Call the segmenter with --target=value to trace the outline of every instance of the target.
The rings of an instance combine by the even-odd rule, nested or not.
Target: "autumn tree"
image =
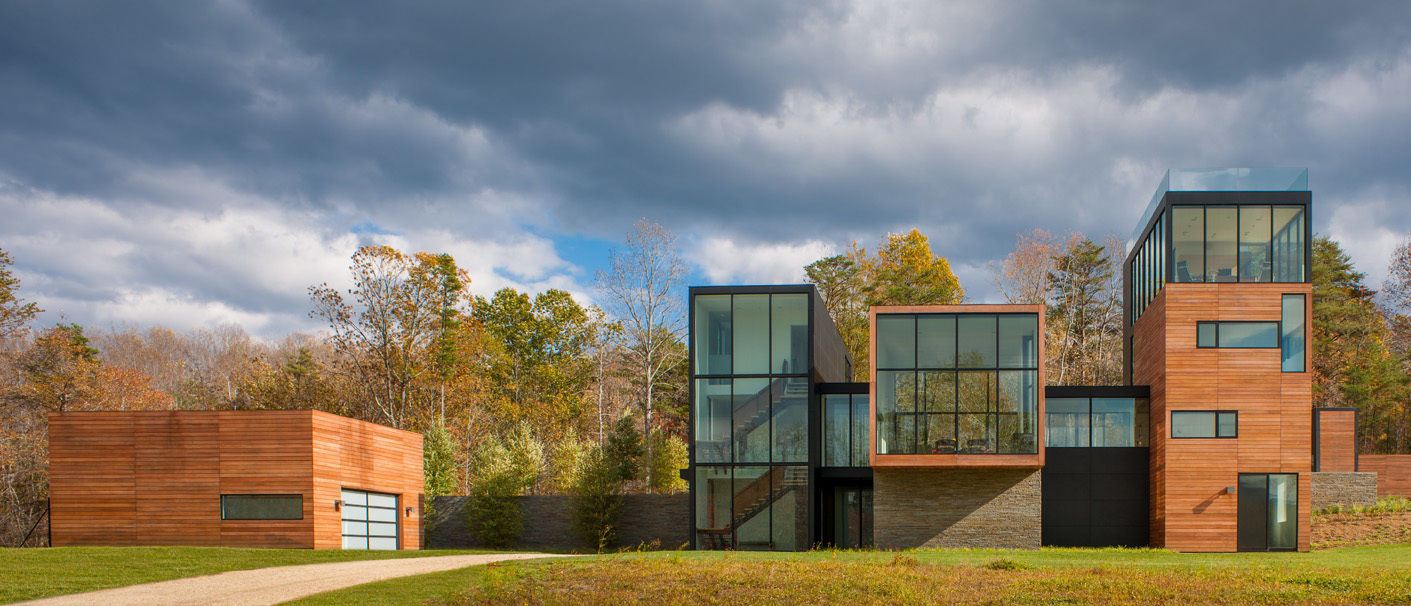
[[[506,287],[489,299],[476,297],[472,316],[485,335],[485,359],[481,372],[485,379],[486,403],[502,429],[522,420],[531,421],[541,435],[552,437],[580,420],[587,406],[585,396],[594,372],[594,362],[587,354],[595,339],[598,328],[591,320],[591,315],[565,291],[550,289],[533,297]]]
[[[1388,347],[1388,330],[1384,316],[1377,310],[1374,301],[1375,292],[1365,286],[1365,274],[1355,269],[1350,259],[1336,242],[1324,236],[1317,236],[1312,245],[1313,258],[1310,272],[1313,283],[1313,323],[1311,329],[1314,406],[1351,406],[1358,410],[1360,451],[1370,453],[1411,452],[1411,412],[1408,407],[1408,376],[1402,360]],[[1391,277],[1393,289],[1399,288],[1394,258]],[[1395,302],[1401,293],[1393,292],[1390,299]]]
[[[1055,259],[1062,254],[1064,243],[1046,230],[1036,229],[1028,234],[1019,234],[1014,248],[997,267],[992,267],[995,274],[995,286],[1008,304],[1043,304],[1048,302],[1050,294],[1050,274],[1055,270]]]
[[[1053,266],[1047,275],[1049,305],[1046,320],[1046,338],[1050,381],[1056,385],[1114,385],[1121,381],[1121,298],[1116,279],[1115,262],[1107,247],[1099,245],[1089,238],[1073,239],[1053,260]]]
[[[597,274],[598,287],[604,298],[606,309],[621,327],[624,340],[624,355],[635,370],[641,391],[643,434],[649,436],[653,428],[653,416],[656,392],[667,370],[685,355],[685,348],[681,346],[681,335],[685,327],[685,319],[681,306],[683,295],[680,291],[687,268],[680,256],[674,235],[658,224],[642,218],[635,224],[621,248],[610,251],[611,269]]]
[[[888,234],[879,245],[876,255],[871,256],[854,242],[848,252],[818,260],[805,267],[806,279],[817,287],[853,361],[854,376],[856,380],[866,381],[868,370],[868,308],[878,305],[921,305],[958,303],[964,300],[964,291],[946,259],[934,254],[927,238],[915,228],[904,234]]]
[[[34,302],[25,302],[18,296],[19,278],[14,276],[11,270],[12,260],[8,252],[0,248],[0,338],[6,338],[14,335],[27,325],[41,311]]]
[[[352,256],[353,288],[344,294],[325,284],[309,288],[314,306],[310,316],[325,321],[330,329],[329,339],[343,356],[362,391],[363,401],[371,419],[399,428],[406,426],[418,415],[425,415],[426,399],[421,391],[421,379],[437,371],[432,357],[434,347],[443,334],[443,316],[448,295],[444,290],[451,285],[464,289],[470,280],[447,256],[424,253],[409,256],[388,246],[365,246]]]

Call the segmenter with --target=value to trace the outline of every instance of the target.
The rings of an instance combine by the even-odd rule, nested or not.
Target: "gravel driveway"
[[[438,556],[328,563],[235,571],[40,599],[22,604],[49,605],[131,605],[136,606],[218,604],[262,605],[275,604],[318,593],[394,578],[461,568],[500,561],[541,558],[566,557],[562,555],[525,553],[521,554],[493,554]]]

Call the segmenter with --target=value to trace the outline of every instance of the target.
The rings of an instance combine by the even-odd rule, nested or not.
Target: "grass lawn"
[[[280,549],[250,549],[203,547],[61,547],[55,548],[0,549],[0,604],[60,594],[74,593],[227,571],[280,566],[371,559],[431,556],[485,552],[472,550],[385,551],[374,552],[362,551]]]
[[[1128,603],[1133,604],[1177,603],[1252,604],[1324,603],[1411,604],[1411,545],[1333,549],[1309,553],[1239,554],[1181,554],[1159,550],[1079,549],[872,552],[822,551],[797,554],[706,552],[652,552],[497,564],[386,581],[313,596],[298,604],[493,604],[508,603],[593,605],[684,603],[707,604],[842,603],[935,604],[1015,603],[1034,604]]]

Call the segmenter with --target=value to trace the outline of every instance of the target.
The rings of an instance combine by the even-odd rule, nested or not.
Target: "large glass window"
[[[1045,431],[1047,446],[1054,447],[1147,447],[1149,442],[1149,406],[1147,398],[1048,398],[1045,403],[1046,426]]]
[[[808,338],[808,294],[776,294],[771,296],[771,347],[772,355],[771,374],[802,374],[808,372],[809,343]]]
[[[1172,411],[1171,416],[1172,438],[1237,438],[1237,411]]]
[[[1303,213],[1302,207],[1274,207],[1272,215],[1273,219],[1272,247],[1274,282],[1304,282],[1304,259],[1305,251]]]
[[[1305,296],[1301,294],[1285,294],[1282,298],[1282,333],[1281,342],[1282,372],[1305,372]]]
[[[823,466],[844,467],[851,466],[850,434],[852,409],[850,400],[851,396],[847,394],[829,394],[822,396],[823,404],[824,439],[823,446]]]
[[[809,392],[808,379],[800,377],[775,379],[771,386],[772,395],[771,414],[771,462],[806,462],[808,458],[807,421],[807,400]]]
[[[1237,546],[1240,551],[1297,550],[1298,505],[1298,474],[1262,473],[1240,473],[1238,479]]]
[[[775,294],[696,295],[692,300],[695,364],[693,415],[696,442],[695,461],[702,463],[743,463],[806,462],[809,456],[808,423],[810,356],[808,294],[783,293]]]
[[[1238,215],[1236,207],[1225,207],[1211,206],[1206,208],[1206,256],[1205,260],[1206,270],[1205,282],[1235,282],[1237,278],[1237,239]]]
[[[758,465],[752,466],[709,465],[696,467],[695,498],[697,548],[704,549],[772,550],[801,550],[808,548],[808,472],[805,466]]]
[[[1270,282],[1272,277],[1272,264],[1270,258],[1270,243],[1271,209],[1267,206],[1240,206],[1239,267],[1238,276],[1240,282]]]
[[[877,425],[876,450],[879,454],[1032,454],[1037,452],[1038,365],[1038,320],[1036,314],[887,314],[878,317]],[[906,356],[908,345],[920,356]]]
[[[733,407],[732,411],[734,452],[734,462],[745,462],[766,463],[770,461],[770,413],[771,399],[770,379],[753,378],[751,379],[734,379],[733,384]]]
[[[695,404],[694,408],[696,441],[695,457],[698,462],[732,462],[731,433],[732,403],[732,380],[727,378],[720,379],[697,379],[695,386]]]
[[[916,339],[916,317],[909,315],[885,315],[877,317],[877,363],[879,368],[915,367]]]
[[[766,294],[733,295],[733,323],[734,327],[733,374],[769,374],[769,304],[770,296]]]
[[[733,350],[731,319],[731,295],[701,295],[694,298],[695,370],[696,374],[715,375],[731,374],[731,354]]]
[[[260,494],[258,495],[220,495],[221,520],[303,520],[302,494]]]

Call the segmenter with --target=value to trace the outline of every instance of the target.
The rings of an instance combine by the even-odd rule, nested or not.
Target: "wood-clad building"
[[[51,520],[52,545],[191,545],[252,547],[420,549],[421,543],[422,483],[422,439],[419,434],[314,411],[161,411],[153,412],[74,412],[49,415]]]

